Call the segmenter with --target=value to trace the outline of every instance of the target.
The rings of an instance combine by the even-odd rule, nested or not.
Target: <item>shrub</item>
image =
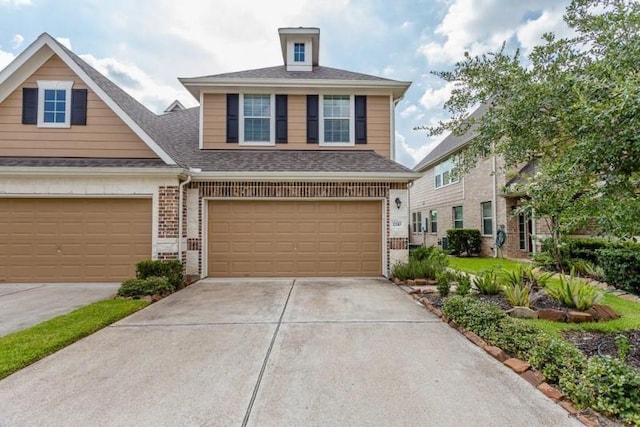
[[[175,291],[175,288],[171,285],[166,277],[151,276],[143,279],[139,278],[133,279],[129,279],[123,282],[117,293],[119,296],[126,297],[140,297],[148,295],[159,295],[164,296],[170,294]]]
[[[456,290],[456,294],[459,295],[464,296],[468,295],[471,289],[472,282],[471,280],[471,276],[463,272],[458,272],[455,277],[457,283]]]
[[[184,282],[183,268],[182,263],[178,260],[144,260],[136,264],[136,277],[139,279],[143,279],[151,277],[166,277],[171,285],[175,290],[179,289],[183,286]]]
[[[528,360],[529,353],[535,344],[538,337],[542,332],[537,328],[522,320],[508,317],[503,319],[499,322],[498,327],[491,331],[484,338],[488,341],[504,350],[506,352],[524,360]]]
[[[546,252],[540,252],[532,255],[532,260],[536,266],[548,271],[555,271],[556,267],[555,261],[553,257],[550,253]]]
[[[447,317],[484,338],[494,334],[501,320],[507,318],[505,312],[496,305],[478,300],[469,296],[461,296],[457,295],[447,299],[443,307],[443,311]]]
[[[626,248],[602,249],[597,251],[599,264],[602,268],[604,273],[604,278],[606,282],[627,291],[640,295],[640,250],[634,249],[630,246]]]
[[[551,282],[546,286],[546,291],[553,299],[570,308],[576,308],[579,310],[586,310],[599,301],[603,295],[603,291],[581,280],[575,278],[574,270],[572,270],[571,275],[567,278],[561,274],[557,282]]]
[[[533,288],[541,288],[545,287],[549,280],[552,276],[552,273],[542,273],[542,274],[534,272],[533,267],[529,265],[520,267],[522,275],[524,281],[529,284]]]
[[[529,352],[528,362],[535,368],[543,374],[546,380],[557,384],[562,377],[575,377],[585,364],[585,356],[573,345],[560,338],[554,337],[547,334],[540,334]]]
[[[604,249],[616,246],[617,243],[602,238],[588,237],[568,237],[563,240],[566,242],[568,250],[568,257],[575,259],[579,259],[595,263],[597,263],[597,250]]]
[[[479,254],[481,250],[481,235],[479,230],[475,229],[450,229],[446,231],[449,248],[453,255],[460,255],[465,253],[469,256]]]
[[[432,246],[420,246],[416,248],[411,250],[410,249],[409,258],[411,260],[422,261],[427,259],[431,256],[433,252],[438,250]]]
[[[436,275],[437,285],[437,290],[439,294],[442,298],[449,296],[451,287],[452,274],[445,270],[445,271],[440,272]]]
[[[530,307],[530,298],[531,290],[529,286],[522,283],[520,284],[513,284],[509,283],[504,287],[503,291],[504,295],[507,300],[512,306]]]
[[[495,295],[501,292],[501,287],[497,279],[495,272],[491,270],[480,272],[473,280],[473,284],[479,293],[487,295]]]
[[[408,263],[398,263],[393,266],[392,271],[392,275],[400,280],[420,278],[436,279],[437,274],[445,270],[448,263],[447,256],[441,251],[433,249],[428,258],[423,260],[410,259]]]
[[[585,369],[575,377],[566,376],[561,378],[560,383],[563,390],[578,406],[588,406],[609,416],[618,416],[629,423],[640,425],[640,372],[617,358],[595,356],[588,359]]]

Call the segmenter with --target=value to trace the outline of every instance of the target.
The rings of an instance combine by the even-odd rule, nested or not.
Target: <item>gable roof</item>
[[[393,80],[384,78],[345,70],[322,66],[314,66],[312,71],[287,71],[287,67],[283,65],[277,66],[255,69],[198,77],[198,79],[281,79],[308,80],[318,80],[320,79],[329,80],[377,81],[397,82]]]
[[[475,125],[464,134],[460,135],[450,134],[445,138],[416,165],[413,169],[414,171],[421,172],[428,168],[434,164],[439,162],[467,145],[477,134]],[[475,119],[484,115],[490,106],[482,104],[470,114],[469,118]]]
[[[23,82],[32,73],[54,54],[73,70],[84,83],[123,120],[142,141],[167,165],[176,165],[175,161],[158,142],[160,137],[155,125],[157,116],[128,94],[126,92],[48,34],[45,32],[0,73],[0,103]],[[52,52],[46,52],[45,46],[49,48]]]

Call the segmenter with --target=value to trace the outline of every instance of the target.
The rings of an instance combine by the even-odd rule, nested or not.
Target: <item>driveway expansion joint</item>
[[[247,425],[260,387],[266,368],[268,362],[282,323],[294,287],[297,279],[293,279],[283,308],[281,313],[272,338],[268,348],[255,386],[248,406],[242,423],[242,427],[246,427]]]
[[[218,326],[257,325],[275,325],[279,323],[276,321],[264,321],[262,322],[213,322],[191,323],[149,323],[129,324],[131,323],[123,324],[113,324],[108,327],[110,328],[127,328],[156,327],[182,327],[205,326]]]
[[[47,285],[44,284],[40,284],[42,285],[31,287],[26,289],[22,289],[11,292],[4,294],[0,295],[0,298],[8,296],[13,295],[20,293],[27,292],[32,290],[41,288]]]

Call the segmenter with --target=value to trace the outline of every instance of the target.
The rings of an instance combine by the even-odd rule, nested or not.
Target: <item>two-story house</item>
[[[408,257],[408,184],[419,175],[394,161],[394,112],[410,84],[319,65],[320,30],[316,28],[281,28],[279,32],[284,63],[274,67],[179,80],[199,102],[199,107],[186,109],[174,103],[163,115],[156,115],[46,33],[41,36],[0,73],[0,282],[36,282],[117,281],[133,275],[135,263],[142,259],[181,259],[189,276],[388,276],[391,265]]]
[[[545,223],[523,214],[513,216],[511,212],[519,205],[521,195],[505,194],[505,189],[512,181],[507,178],[503,160],[500,156],[489,155],[481,160],[466,174],[459,174],[456,169],[456,161],[458,157],[473,139],[475,132],[472,127],[465,135],[450,134],[444,139],[414,167],[414,171],[421,173],[422,177],[410,184],[410,202],[411,208],[410,243],[447,248],[446,230],[454,228],[479,229],[482,237],[482,256],[496,256],[494,248],[496,232],[500,225],[504,225],[507,232],[507,239],[504,250],[504,255],[511,258],[527,258],[531,253],[536,251],[537,236],[543,236],[549,231]],[[471,114],[472,119],[481,116],[488,106],[482,105]]]

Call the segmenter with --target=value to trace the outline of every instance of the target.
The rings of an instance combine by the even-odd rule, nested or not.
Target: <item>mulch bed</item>
[[[626,362],[630,365],[640,369],[640,330],[632,330],[630,331],[615,333],[605,333],[574,331],[570,331],[563,333],[563,337],[572,343],[582,351],[586,356],[606,355],[614,357],[618,354],[614,339],[618,335],[625,335],[629,340],[632,348],[629,356]]]

